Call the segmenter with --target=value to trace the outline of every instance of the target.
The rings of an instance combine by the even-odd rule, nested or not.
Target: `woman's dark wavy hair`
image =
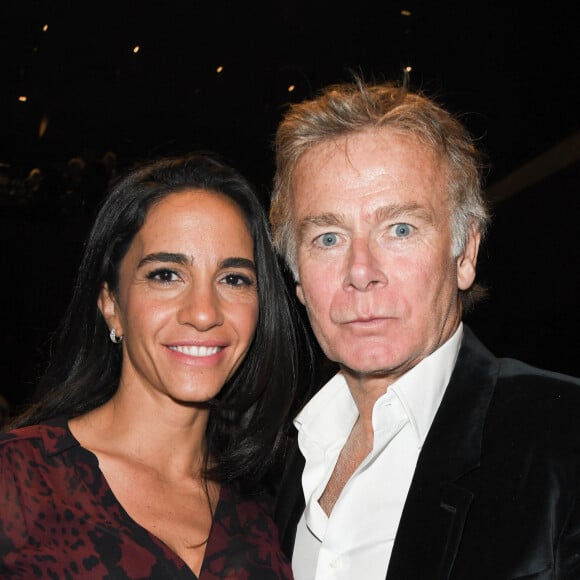
[[[305,358],[302,362],[308,365],[312,352],[300,321],[294,314],[288,290],[271,243],[265,212],[251,184],[239,173],[213,154],[194,153],[185,156],[164,158],[136,166],[118,180],[103,203],[86,242],[71,301],[53,341],[51,358],[46,372],[39,384],[40,400],[10,423],[10,428],[38,423],[60,415],[77,416],[104,404],[116,393],[121,371],[121,348],[108,339],[109,330],[97,306],[99,293],[105,282],[114,291],[118,288],[120,264],[152,206],[167,196],[188,189],[200,189],[221,194],[234,201],[241,210],[253,239],[258,284],[259,312],[256,332],[246,358],[212,403],[207,431],[206,467],[210,457],[215,466],[207,469],[207,477],[220,481],[238,481],[247,487],[265,475],[275,458],[295,395],[298,381],[298,349]]]

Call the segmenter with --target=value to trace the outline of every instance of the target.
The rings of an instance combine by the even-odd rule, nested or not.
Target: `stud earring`
[[[113,327],[110,331],[109,337],[111,341],[115,344],[118,344],[122,342],[123,338],[123,336],[117,336],[114,328]]]

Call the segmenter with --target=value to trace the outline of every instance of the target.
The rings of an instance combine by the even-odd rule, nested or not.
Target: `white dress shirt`
[[[300,449],[306,460],[302,481],[306,507],[298,526],[292,562],[296,580],[350,580],[357,578],[384,580],[400,518],[421,449],[454,368],[463,333],[461,324],[457,331],[446,343],[393,383],[374,405],[372,419],[374,434],[373,448],[347,482],[328,518],[318,502],[328,482],[340,453],[358,416],[358,412],[343,375],[339,372],[318,392],[295,419]]]

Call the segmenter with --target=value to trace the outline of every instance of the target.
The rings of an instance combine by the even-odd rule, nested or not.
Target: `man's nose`
[[[354,288],[360,291],[367,291],[378,285],[383,285],[387,283],[387,277],[384,271],[383,265],[377,258],[368,240],[360,238],[355,238],[352,242],[350,250],[345,279],[345,288]]]

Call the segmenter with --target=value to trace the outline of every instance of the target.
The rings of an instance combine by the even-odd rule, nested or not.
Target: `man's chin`
[[[346,376],[350,376],[357,381],[384,379],[390,384],[409,369],[409,366],[405,364],[383,363],[384,364],[372,363],[364,364],[358,361],[350,365],[346,364],[339,364],[342,371]]]

